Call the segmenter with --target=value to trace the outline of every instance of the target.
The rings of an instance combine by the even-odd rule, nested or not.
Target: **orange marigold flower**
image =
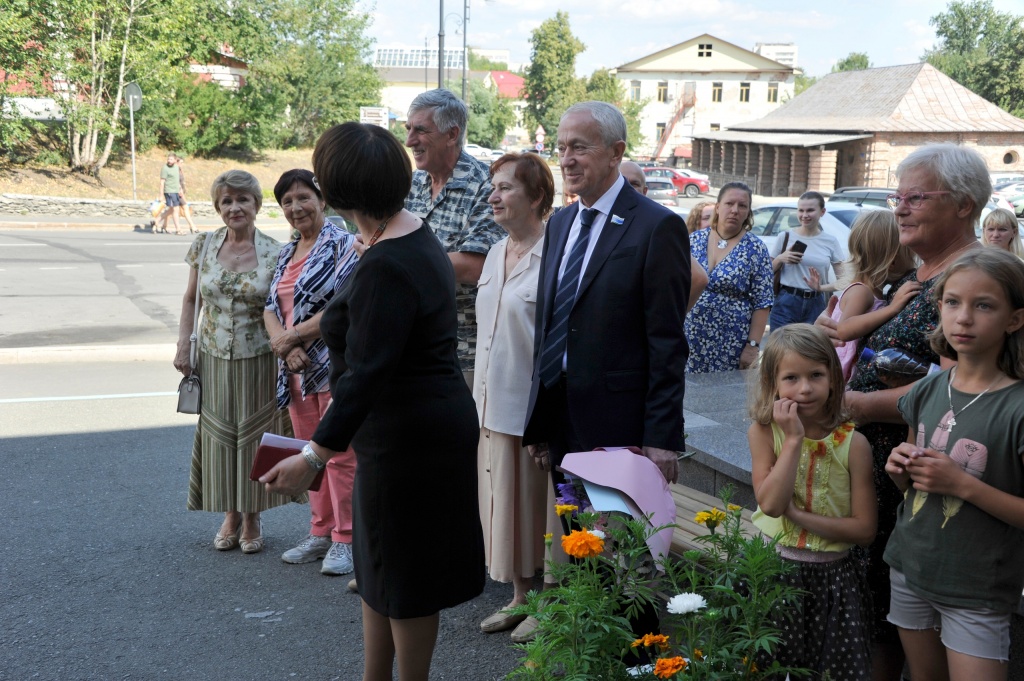
[[[693,657],[698,660],[703,660],[704,656],[702,650],[698,648],[695,648],[693,652]]]
[[[574,530],[568,535],[563,536],[561,540],[563,549],[567,554],[575,558],[584,558],[596,556],[602,552],[604,547],[604,543],[602,539],[584,529],[582,530]]]
[[[657,646],[663,651],[668,649],[669,645],[669,639],[667,635],[653,634],[645,634],[643,637],[633,642],[632,647],[637,647],[641,645],[647,647]]]
[[[687,662],[681,657],[677,656],[672,658],[662,658],[657,660],[655,666],[654,673],[658,678],[665,679],[669,678],[687,667]]]

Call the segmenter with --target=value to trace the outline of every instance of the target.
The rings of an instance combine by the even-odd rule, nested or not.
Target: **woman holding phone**
[[[801,225],[788,233],[788,238],[780,234],[771,250],[773,273],[781,270],[780,287],[769,317],[771,331],[792,323],[813,323],[826,307],[827,301],[826,291],[834,290],[834,283],[822,285],[828,280],[829,264],[834,269],[837,279],[841,278],[843,255],[837,238],[823,232],[820,221],[825,212],[825,198],[818,192],[809,191],[800,196],[797,206],[797,216]]]

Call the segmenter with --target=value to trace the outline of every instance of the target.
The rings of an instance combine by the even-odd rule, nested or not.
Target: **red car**
[[[703,193],[709,193],[710,186],[707,178],[688,171],[682,171],[667,167],[644,167],[643,171],[647,177],[659,177],[671,180],[679,192],[691,198],[696,197]]]

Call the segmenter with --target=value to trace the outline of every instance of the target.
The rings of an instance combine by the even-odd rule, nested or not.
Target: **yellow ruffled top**
[[[826,517],[849,517],[851,513],[851,487],[848,458],[854,422],[847,422],[840,425],[826,437],[820,440],[804,438],[801,448],[799,464],[795,481],[793,501],[798,508]],[[773,518],[764,514],[759,507],[752,516],[752,521],[764,534],[777,539],[780,545],[817,551],[842,551],[851,547],[853,543],[828,540],[812,533],[784,517]],[[784,433],[774,420],[771,424],[774,450],[777,458],[784,440]]]

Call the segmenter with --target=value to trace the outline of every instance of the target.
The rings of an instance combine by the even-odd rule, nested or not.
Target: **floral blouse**
[[[263,314],[282,244],[256,229],[255,234],[255,246],[258,263],[255,269],[247,272],[235,272],[225,269],[217,259],[217,254],[226,239],[227,226],[212,232],[198,234],[184,260],[193,268],[199,270],[199,289],[203,302],[199,346],[204,353],[223,359],[244,359],[272,352],[263,321]],[[199,261],[206,238],[213,238],[201,268]]]

